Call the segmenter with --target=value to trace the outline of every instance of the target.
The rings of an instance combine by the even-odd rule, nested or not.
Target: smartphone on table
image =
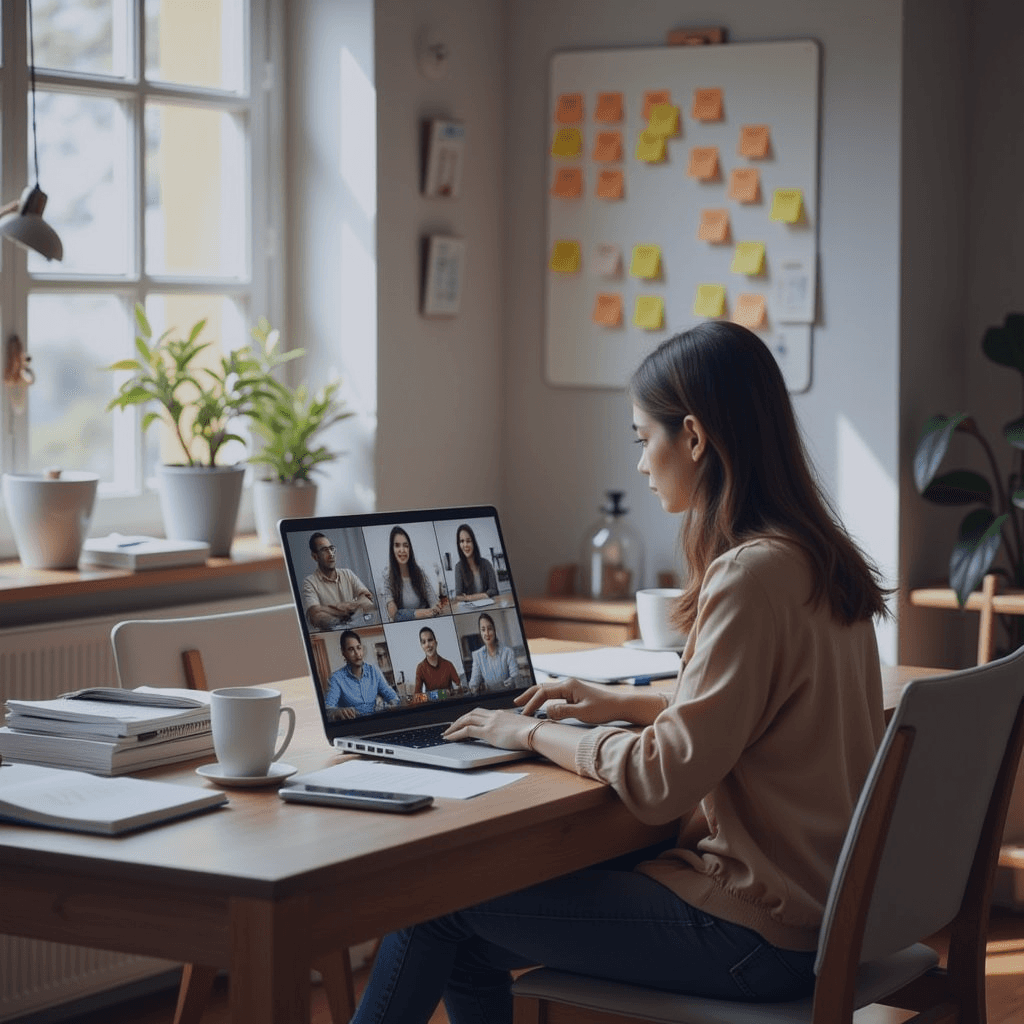
[[[433,796],[314,785],[285,786],[279,790],[279,795],[284,801],[401,813],[408,813],[433,805]]]

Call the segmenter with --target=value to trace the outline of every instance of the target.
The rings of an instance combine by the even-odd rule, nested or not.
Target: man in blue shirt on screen
[[[345,630],[340,636],[340,646],[346,664],[331,675],[325,700],[326,707],[348,709],[353,713],[342,715],[347,717],[373,713],[378,695],[389,705],[397,705],[400,700],[375,664],[364,664],[364,650],[358,633],[353,630]]]

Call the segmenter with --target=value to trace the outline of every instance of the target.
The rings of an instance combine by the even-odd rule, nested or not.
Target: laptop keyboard
[[[440,723],[435,725],[383,734],[379,734],[366,738],[370,740],[389,742],[406,747],[419,748],[424,748],[442,745],[447,742],[442,735],[449,727],[451,723]]]

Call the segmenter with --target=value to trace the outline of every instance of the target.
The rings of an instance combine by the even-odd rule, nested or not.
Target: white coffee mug
[[[267,775],[272,762],[277,760],[289,744],[295,728],[295,711],[290,707],[281,707],[281,691],[260,687],[233,687],[214,690],[211,695],[211,724],[215,751],[222,773],[227,776],[246,777],[262,777]],[[287,733],[275,751],[281,714],[288,717]]]
[[[645,647],[661,649],[680,648],[685,645],[686,635],[678,631],[670,622],[671,613],[682,592],[679,588],[655,588],[636,591],[636,601],[638,621],[642,641]]]

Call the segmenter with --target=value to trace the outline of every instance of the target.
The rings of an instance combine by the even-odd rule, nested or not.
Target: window
[[[58,264],[3,242],[0,340],[16,335],[24,341],[36,382],[28,388],[4,387],[0,403],[0,467],[34,472],[50,466],[92,470],[101,476],[100,493],[128,527],[158,461],[176,461],[169,438],[153,427],[143,439],[137,410],[109,414],[104,409],[123,377],[100,368],[134,353],[133,305],[141,301],[157,334],[169,326],[186,332],[197,319],[208,318],[204,337],[226,351],[244,342],[255,319],[280,311],[272,285],[283,278],[270,244],[276,229],[268,214],[268,168],[274,164],[268,128],[273,100],[268,24],[273,0],[32,0],[39,182],[49,199],[44,216],[62,238],[65,259]],[[31,129],[33,113],[28,69],[28,0],[3,0],[1,29],[3,41],[0,93],[2,97],[2,198],[8,202],[35,180]]]

